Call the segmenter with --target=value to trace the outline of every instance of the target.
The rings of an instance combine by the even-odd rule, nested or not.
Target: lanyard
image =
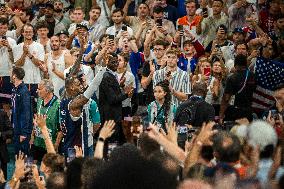
[[[50,101],[49,100],[48,106],[44,114],[42,114],[47,116],[47,114],[52,105],[54,100],[55,100],[55,96],[54,95]],[[44,103],[44,99],[43,101],[40,105],[38,112],[40,114],[41,114],[42,104]]]

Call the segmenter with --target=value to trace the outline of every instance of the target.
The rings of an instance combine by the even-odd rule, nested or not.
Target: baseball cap
[[[76,27],[76,29],[81,28],[85,28],[87,31],[89,29],[87,25],[83,24],[77,24]]]
[[[233,32],[234,33],[240,33],[244,34],[245,33],[243,29],[239,27],[236,27]]]

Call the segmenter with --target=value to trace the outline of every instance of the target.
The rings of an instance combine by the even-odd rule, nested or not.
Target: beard
[[[59,50],[59,46],[52,46],[51,49],[52,51],[56,51]]]
[[[62,9],[54,9],[54,12],[59,13],[60,13],[64,10]]]

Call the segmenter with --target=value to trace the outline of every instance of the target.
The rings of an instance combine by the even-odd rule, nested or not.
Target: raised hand
[[[110,137],[111,137],[115,130],[114,131],[115,122],[112,120],[108,120],[110,121],[106,121],[103,126],[100,132],[99,137],[99,138],[103,138],[104,140]]]
[[[38,127],[42,129],[46,127],[46,115],[35,114],[34,117],[34,122]]]
[[[219,131],[215,130],[212,130],[212,129],[215,124],[215,122],[210,122],[208,123],[203,123],[203,125],[200,132],[196,138],[197,143],[198,142],[200,142],[204,145],[213,145],[213,142],[211,141],[211,137]]]

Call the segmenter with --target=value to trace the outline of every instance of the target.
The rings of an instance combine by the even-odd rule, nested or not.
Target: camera
[[[122,31],[127,31],[127,26],[123,25],[122,27]]]

